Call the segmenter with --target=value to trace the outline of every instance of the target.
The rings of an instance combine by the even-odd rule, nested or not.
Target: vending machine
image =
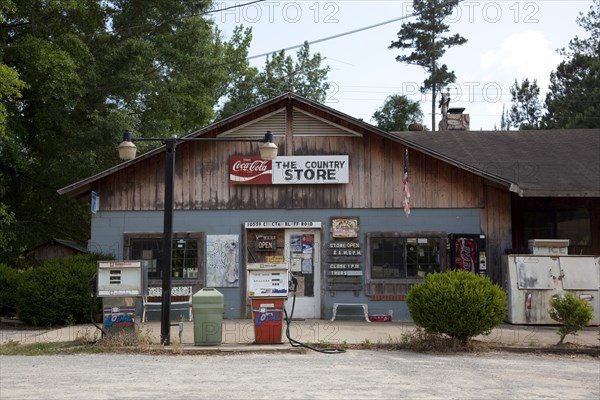
[[[136,316],[137,301],[143,294],[143,274],[142,261],[98,261],[97,266],[97,296],[103,298],[103,331],[110,334],[119,333],[134,333],[139,322]]]
[[[251,263],[247,265],[247,278],[248,296],[251,301],[255,338],[255,343],[272,344],[282,343],[282,324],[284,312],[285,302],[288,296],[288,276],[289,272],[287,263]]]
[[[482,234],[453,234],[448,235],[447,250],[447,268],[472,272],[483,276],[487,275],[487,269],[486,240],[486,236]]]

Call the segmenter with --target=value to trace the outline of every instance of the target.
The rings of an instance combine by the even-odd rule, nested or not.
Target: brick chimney
[[[438,108],[441,108],[442,119],[439,123],[438,131],[459,130],[470,130],[470,114],[464,114],[465,108],[449,108],[450,100],[450,92],[442,93]]]
[[[470,115],[464,113],[465,108],[449,108],[447,114],[444,115],[442,119],[439,123],[439,131],[446,131],[459,130],[466,131],[470,130]]]

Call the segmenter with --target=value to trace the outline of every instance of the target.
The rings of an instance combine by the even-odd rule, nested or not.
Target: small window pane
[[[556,229],[556,239],[569,239],[571,246],[591,246],[591,225],[589,213],[588,209],[571,209],[569,210],[559,210],[557,214]]]
[[[198,241],[195,239],[173,240],[172,265],[172,278],[198,278]],[[130,260],[149,260],[144,264],[148,266],[148,278],[162,278],[162,273],[160,263],[162,244],[162,239],[158,238],[154,238],[142,239],[136,238],[130,240]]]
[[[371,242],[372,249],[372,277],[381,279],[388,278],[398,278],[405,275],[404,268],[404,251],[403,240],[399,238],[373,238]]]
[[[159,278],[161,275],[157,267],[161,254],[161,250],[162,244],[161,239],[131,239],[130,244],[130,260],[147,260],[148,272],[148,278]]]
[[[180,239],[173,242],[173,258],[172,262],[173,268],[173,278],[193,278],[197,277],[197,263],[198,257],[197,244],[197,240],[186,240]]]
[[[391,279],[414,278],[421,278],[433,272],[441,272],[441,262],[440,249],[442,245],[442,240],[438,237],[431,238],[401,237],[371,237],[371,279]]]
[[[554,226],[554,213],[550,210],[540,210],[538,211],[525,211],[523,220],[524,234],[527,239],[555,239]]]

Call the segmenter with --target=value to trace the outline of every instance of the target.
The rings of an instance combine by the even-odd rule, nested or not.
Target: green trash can
[[[213,288],[203,288],[192,296],[192,308],[194,323],[194,341],[195,345],[220,345],[222,342],[222,325],[224,309],[224,298],[223,294]]]

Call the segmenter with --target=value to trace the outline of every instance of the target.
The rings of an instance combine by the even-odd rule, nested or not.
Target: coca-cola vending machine
[[[447,254],[448,268],[472,272],[484,276],[487,274],[486,236],[482,234],[457,234],[453,233],[448,235]]]

